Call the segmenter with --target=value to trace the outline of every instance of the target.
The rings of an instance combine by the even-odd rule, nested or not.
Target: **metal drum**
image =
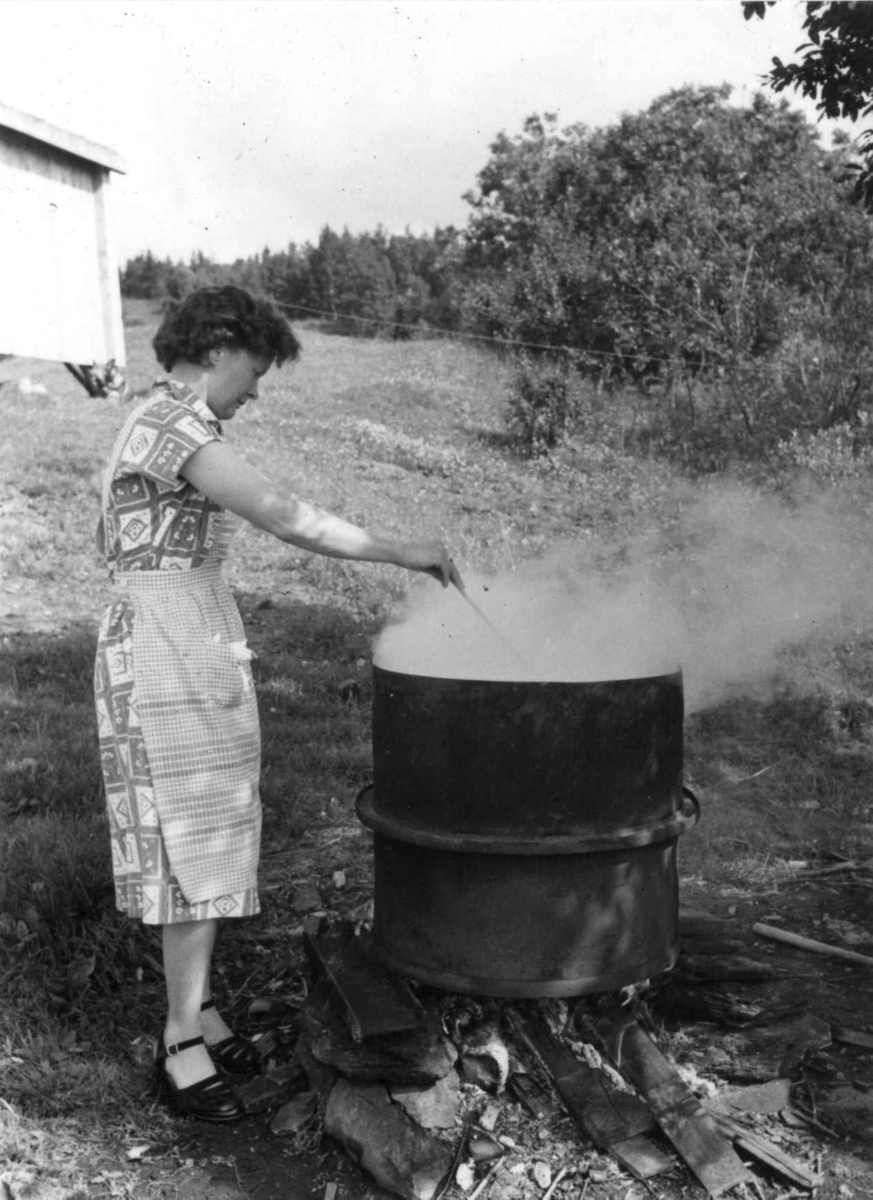
[[[375,667],[373,711],[374,784],[358,797],[358,816],[374,833],[375,903],[373,942],[382,960],[398,973],[457,992],[510,997],[563,996],[608,990],[643,980],[673,966],[678,953],[677,839],[698,817],[697,801],[683,785],[683,699],[681,674],[615,681],[574,683],[481,681],[420,676]]]

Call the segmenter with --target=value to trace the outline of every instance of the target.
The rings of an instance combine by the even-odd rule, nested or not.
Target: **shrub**
[[[775,464],[787,473],[801,471],[819,483],[830,485],[861,481],[870,477],[873,466],[873,424],[868,413],[861,413],[856,424],[837,424],[830,428],[809,433],[796,430],[778,445],[774,456]]]
[[[520,354],[517,359],[507,407],[506,422],[511,435],[525,453],[534,458],[547,453],[561,443],[574,426],[579,410],[577,381],[572,380],[568,364],[564,357],[547,360]]]

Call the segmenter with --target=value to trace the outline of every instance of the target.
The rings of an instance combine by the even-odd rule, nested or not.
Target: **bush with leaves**
[[[638,385],[653,407],[652,422],[666,433],[662,445],[682,445],[693,459],[695,444],[712,443],[697,464],[765,453],[796,424],[817,428],[834,419],[832,404],[847,399],[844,381],[828,380],[815,390],[789,394],[771,371],[757,372],[808,336],[840,346],[821,361],[844,365],[864,356],[873,304],[873,231],[862,213],[849,204],[844,147],[825,150],[803,115],[758,95],[747,107],[730,105],[730,88],[683,88],[659,98],[643,113],[623,117],[617,125],[593,132],[579,125],[561,131],[553,117],[531,117],[516,139],[501,134],[469,200],[474,209],[466,239],[466,266],[472,278],[465,310],[472,329],[506,340],[572,350],[579,370],[607,385]],[[750,394],[747,384],[758,379],[768,385]]]
[[[566,356],[560,355],[549,358],[520,354],[516,358],[512,382],[507,404],[506,422],[509,433],[525,454],[535,457],[545,454],[559,446],[569,431],[574,428],[578,407],[578,381],[574,381]]]

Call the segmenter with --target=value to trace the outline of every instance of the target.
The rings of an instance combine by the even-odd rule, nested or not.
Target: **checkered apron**
[[[202,566],[184,570],[144,570],[114,573],[113,580],[118,594],[105,619],[101,641],[122,618],[131,635],[124,639],[125,652],[105,655],[105,693],[124,692],[125,677],[131,680],[124,721],[139,725],[161,837],[172,872],[188,905],[220,900],[256,888],[262,811],[259,798],[260,738],[255,692],[242,623],[234,600],[222,576],[222,565],[234,523],[227,513]],[[143,776],[143,764],[126,764],[103,751],[107,796],[112,806],[113,773]],[[103,501],[105,522],[110,486],[126,436],[123,429],[106,470]],[[118,711],[103,715],[107,724],[120,719]]]

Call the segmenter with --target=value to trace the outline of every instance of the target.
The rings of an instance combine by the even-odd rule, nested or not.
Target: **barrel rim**
[[[679,957],[678,937],[672,938],[659,954],[621,969],[594,975],[573,978],[531,979],[510,979],[477,975],[459,971],[444,970],[419,963],[393,951],[379,940],[378,934],[374,930],[373,947],[375,955],[384,966],[400,975],[434,987],[458,993],[516,999],[544,997],[558,998],[603,992],[635,984],[673,969]]]
[[[372,664],[373,675],[393,676],[402,679],[461,684],[474,684],[507,687],[513,686],[528,688],[532,687],[577,689],[588,687],[618,686],[620,685],[675,682],[683,687],[683,673],[681,667],[671,672],[620,678],[608,678],[593,680],[558,680],[494,679],[423,674],[381,666],[374,660]]]

